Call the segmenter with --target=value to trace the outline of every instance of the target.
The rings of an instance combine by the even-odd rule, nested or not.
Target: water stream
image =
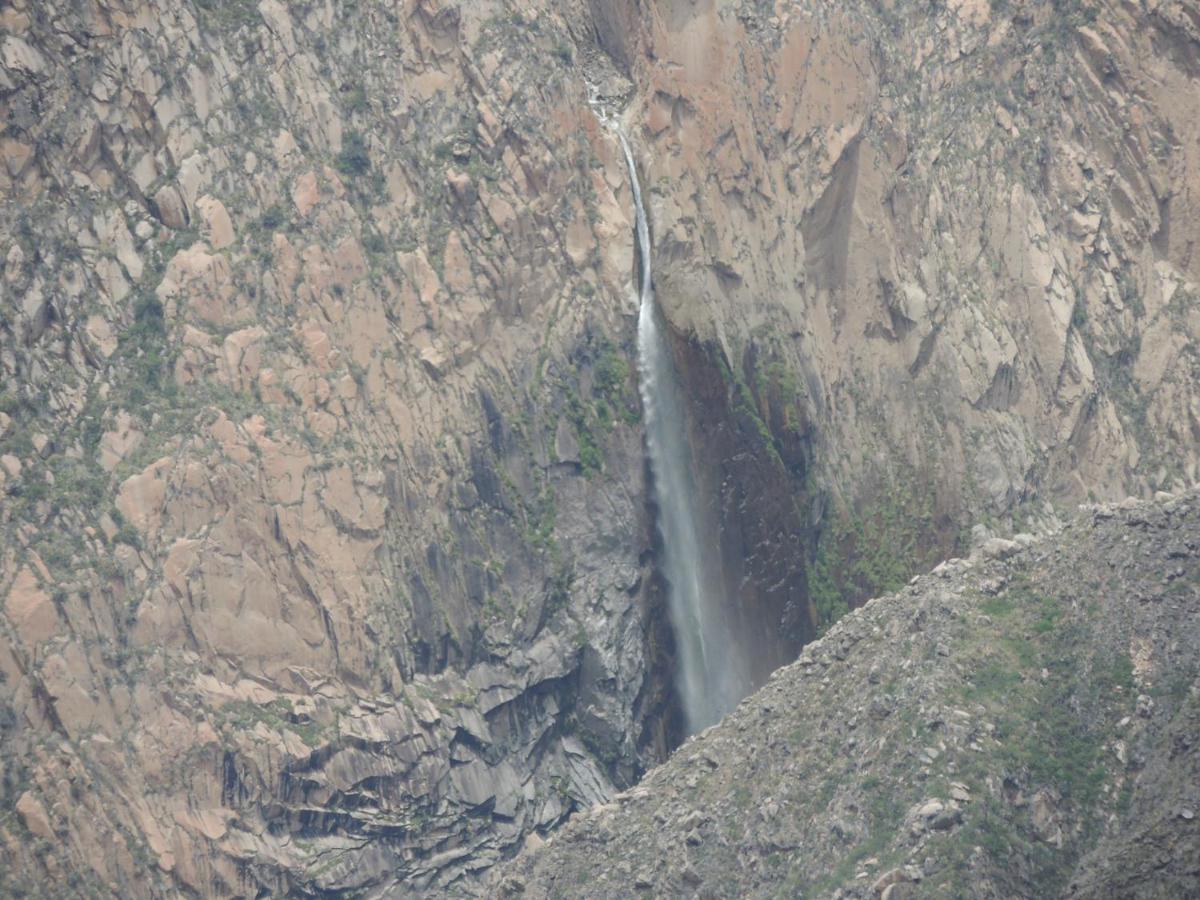
[[[666,334],[665,325],[653,294],[652,253],[649,225],[633,154],[625,133],[613,125],[626,157],[636,213],[636,230],[641,272],[639,291],[638,345],[639,378],[661,546],[661,567],[667,584],[668,604],[676,645],[676,684],[690,734],[716,722],[750,691],[747,668],[725,619],[724,582],[714,523],[697,490],[695,459],[689,440],[686,410]]]

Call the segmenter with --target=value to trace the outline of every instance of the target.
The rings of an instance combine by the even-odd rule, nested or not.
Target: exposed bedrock
[[[735,639],[756,647],[754,684],[849,608],[993,533],[1049,527],[1075,502],[1173,490],[1198,477],[1197,285],[1200,281],[1200,12],[1194,0],[1153,3],[813,3],[404,0],[400,3],[12,0],[0,12],[0,889],[7,893],[148,896],[454,891],[581,809],[608,802],[683,738],[636,374],[637,269],[629,177],[619,144],[588,107],[589,89],[623,110],[650,210],[656,295],[668,327]]]

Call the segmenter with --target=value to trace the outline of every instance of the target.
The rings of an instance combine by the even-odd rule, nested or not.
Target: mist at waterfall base
[[[701,527],[707,521],[694,476],[695,459],[689,444],[685,405],[666,338],[665,324],[653,296],[651,246],[648,221],[632,152],[626,136],[617,128],[629,171],[636,212],[636,231],[641,263],[639,292],[638,347],[639,377],[661,548],[661,568],[667,585],[668,607],[676,644],[676,682],[689,734],[715,723],[751,691],[749,668],[728,624],[724,600],[725,583],[713,529]]]

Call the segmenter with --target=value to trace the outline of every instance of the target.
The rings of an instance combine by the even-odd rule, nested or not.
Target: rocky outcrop
[[[967,559],[952,559],[896,594],[876,599],[848,615],[722,722],[688,741],[633,789],[572,820],[551,838],[497,871],[487,890],[503,896],[857,897],[1192,896],[1200,887],[1200,836],[1196,816],[1200,754],[1195,746],[1200,658],[1200,492],[1158,501],[1087,507],[1056,534],[989,546]]]

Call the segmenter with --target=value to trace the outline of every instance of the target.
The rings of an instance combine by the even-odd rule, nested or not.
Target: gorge
[[[32,897],[485,896],[998,896],[1185,896],[1196,884],[1196,497],[1200,458],[1200,8],[1195,0],[803,0],[39,0],[9,0],[0,13],[0,894]]]

